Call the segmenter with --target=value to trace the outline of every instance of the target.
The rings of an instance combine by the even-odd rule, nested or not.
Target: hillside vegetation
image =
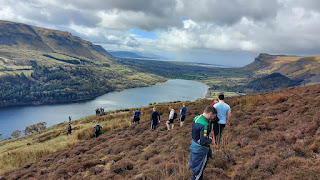
[[[128,66],[119,65],[114,62],[114,58],[100,46],[84,40],[67,32],[42,28],[19,23],[4,21],[0,21],[0,107],[14,106],[19,105],[33,105],[44,104],[65,103],[88,100],[108,92],[127,88],[148,86],[168,80],[160,76],[148,73],[137,72]]]
[[[180,128],[176,119],[174,130],[167,131],[165,125],[168,115],[168,105],[173,105],[175,109],[181,108],[181,103],[155,104],[161,114],[161,123],[157,130],[150,130],[149,116],[152,106],[141,109],[144,113],[141,124],[137,125],[129,125],[130,115],[125,112],[98,117],[90,117],[74,122],[76,128],[71,137],[66,137],[62,131],[51,129],[44,132],[39,139],[45,140],[42,144],[52,141],[53,144],[66,143],[70,142],[67,148],[42,156],[38,154],[35,163],[21,164],[21,168],[5,172],[0,179],[102,179],[189,179],[192,174],[188,166],[190,152],[189,148],[191,139],[191,124],[194,117],[202,112],[205,106],[210,104],[211,100],[202,100],[194,102],[187,102],[188,109],[185,127]],[[204,173],[206,179],[318,179],[320,175],[320,85],[295,87],[257,94],[253,94],[226,98],[226,102],[232,107],[232,116],[231,126],[225,129],[221,145],[212,147],[214,158],[209,160]],[[12,140],[1,141],[2,146],[8,149],[1,149],[1,157],[12,157],[13,159],[5,161],[8,165],[16,161],[15,156],[10,156],[18,146],[19,142],[36,135],[36,134]],[[91,130],[95,120],[100,120],[105,128],[103,134],[95,140]],[[19,148],[26,147],[26,144],[21,143]],[[61,124],[61,129],[66,128],[66,124]],[[37,137],[28,146],[32,146]],[[109,122],[114,122],[110,129]]]

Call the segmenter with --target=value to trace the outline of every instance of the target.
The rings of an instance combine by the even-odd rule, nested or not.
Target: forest
[[[33,60],[32,65],[33,72],[29,78],[24,73],[18,74],[11,74],[0,76],[0,107],[20,105],[32,105],[45,104],[66,103],[89,100],[100,95],[113,91],[128,88],[143,86],[154,84],[156,82],[138,82],[134,80],[129,81],[124,75],[114,70],[105,70],[101,68],[93,66],[73,66],[63,65],[50,67],[39,65]],[[161,79],[157,81],[164,81]]]

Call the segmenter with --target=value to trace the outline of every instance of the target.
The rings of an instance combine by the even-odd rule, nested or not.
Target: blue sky
[[[320,1],[314,0],[226,0],[222,1],[204,0],[121,0],[93,0],[89,1],[83,0],[18,0],[14,1],[0,0],[0,19],[24,23],[47,28],[67,31],[93,43],[101,45],[107,50],[140,52],[151,53],[167,57],[173,60],[198,62],[236,66],[243,66],[252,62],[261,53],[295,55],[306,55],[319,54],[320,44]]]
[[[138,28],[131,28],[129,31],[129,33],[133,34],[138,38],[142,38],[151,39],[156,40],[154,39],[159,39],[159,38],[156,32],[143,30]]]

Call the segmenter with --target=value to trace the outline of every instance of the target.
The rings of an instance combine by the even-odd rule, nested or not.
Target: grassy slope
[[[249,70],[253,72],[257,76],[265,74],[270,74],[276,72],[280,73],[290,78],[298,80],[304,80],[308,81],[310,77],[315,75],[320,76],[320,55],[300,56],[292,56],[276,55],[260,54],[256,59],[256,61],[244,67],[245,70]]]
[[[206,179],[315,179],[320,176],[320,129],[320,85],[298,87],[236,97],[232,97],[225,99],[231,106],[233,115],[231,127],[226,128],[221,147],[213,147],[214,159],[209,160],[205,173]],[[189,157],[189,147],[191,139],[191,124],[193,117],[201,113],[204,107],[212,102],[207,100],[187,103],[188,110],[185,127],[181,128],[176,126],[173,131],[166,131],[165,122],[168,115],[167,105],[158,105],[162,120],[159,128],[155,132],[149,129],[149,116],[151,108],[144,109],[144,114],[141,125],[129,125],[129,115],[116,114],[99,117],[105,127],[114,118],[117,123],[111,128],[104,128],[104,133],[97,139],[92,139],[92,128],[94,117],[86,118],[73,126],[84,126],[84,128],[75,130],[73,135],[69,138],[69,147],[43,157],[39,157],[36,162],[26,165],[22,168],[4,173],[3,179],[29,178],[52,179],[67,178],[82,179],[189,179],[191,172],[188,167]],[[48,140],[58,144],[68,140],[59,136]],[[19,139],[6,141],[7,146],[13,142],[19,143]],[[180,108],[181,103],[174,103],[175,109]],[[2,149],[2,157],[9,153]],[[80,139],[91,139],[76,143]],[[66,123],[60,126],[66,128]],[[116,126],[123,126],[121,129]]]

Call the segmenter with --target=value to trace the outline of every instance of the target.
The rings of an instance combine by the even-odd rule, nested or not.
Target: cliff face
[[[28,25],[20,23],[16,23],[7,21],[0,21],[0,50],[6,48],[12,49],[11,53],[14,57],[17,49],[28,51],[36,51],[40,53],[54,53],[52,52],[67,54],[72,56],[76,56],[91,59],[91,60],[100,59],[102,56],[108,58],[113,57],[99,45],[95,45],[78,37],[74,36],[68,32],[61,31],[42,28]],[[21,51],[18,52],[21,54]]]

